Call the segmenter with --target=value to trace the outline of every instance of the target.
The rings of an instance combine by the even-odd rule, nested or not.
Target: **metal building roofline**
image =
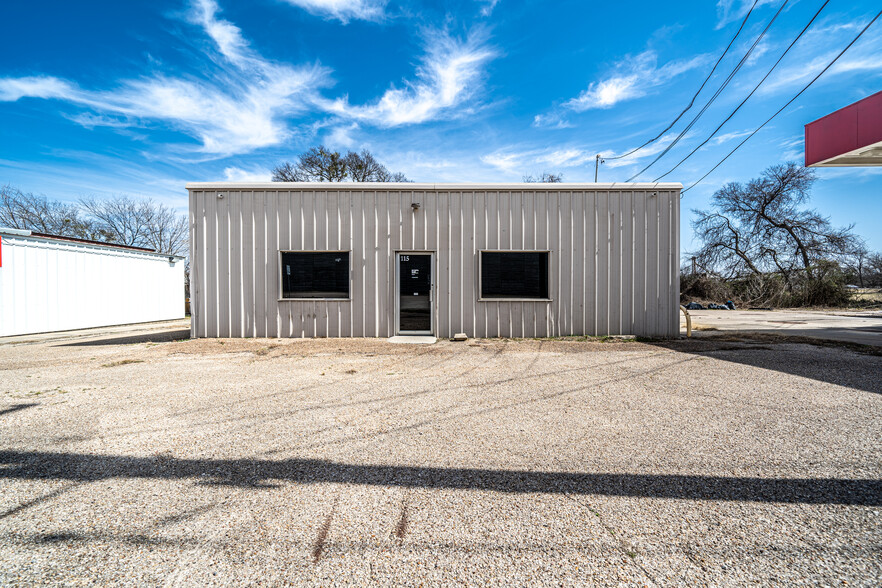
[[[152,256],[178,260],[178,261],[186,259],[184,256],[170,254],[160,253],[152,249],[138,247],[105,242],[33,232],[28,230],[24,230],[0,227],[0,235],[4,235],[18,237],[22,237],[33,240],[77,244],[104,249],[127,251]]]
[[[627,183],[623,182],[609,183],[392,183],[334,182],[262,182],[258,183],[216,182],[190,182],[184,187],[189,190],[292,190],[337,191],[368,190],[395,191],[459,191],[482,190],[517,191],[561,191],[612,190],[616,191],[639,190],[679,190],[683,188],[682,183]]]

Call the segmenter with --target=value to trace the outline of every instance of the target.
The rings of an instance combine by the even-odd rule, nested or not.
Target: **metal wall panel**
[[[178,258],[172,263],[167,256],[90,244],[0,233],[2,244],[2,265],[0,269],[0,336],[7,336],[176,319],[184,317],[184,259]]]
[[[644,336],[673,336],[679,332],[679,185],[512,185],[508,186],[436,185],[190,184],[192,334],[197,337],[386,337],[394,334],[396,251],[431,251],[435,253],[434,325],[437,336],[448,337],[459,331],[475,337],[528,337],[632,334]],[[479,251],[484,250],[550,250],[550,301],[481,301],[479,294]],[[351,250],[351,298],[347,300],[280,300],[280,250]]]

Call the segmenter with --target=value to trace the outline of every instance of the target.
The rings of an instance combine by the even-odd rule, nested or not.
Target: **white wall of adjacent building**
[[[178,257],[170,260],[169,256],[121,248],[38,237],[0,229],[0,336],[40,333],[183,318],[185,310],[184,287],[184,260]]]

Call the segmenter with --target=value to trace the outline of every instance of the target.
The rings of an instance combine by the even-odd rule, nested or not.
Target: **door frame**
[[[435,251],[428,251],[400,250],[394,252],[394,306],[394,329],[395,335],[434,335],[435,323]],[[400,326],[400,262],[399,255],[429,255],[430,279],[429,299],[430,309],[430,329],[427,331],[401,331]]]

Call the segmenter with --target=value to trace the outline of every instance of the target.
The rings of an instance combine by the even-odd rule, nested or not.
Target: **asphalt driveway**
[[[410,346],[375,340],[173,340],[155,331],[0,346],[0,584],[393,584],[533,584],[724,585],[797,583],[879,585],[882,575],[882,357],[846,349],[763,342],[702,340],[663,343],[501,340]]]

